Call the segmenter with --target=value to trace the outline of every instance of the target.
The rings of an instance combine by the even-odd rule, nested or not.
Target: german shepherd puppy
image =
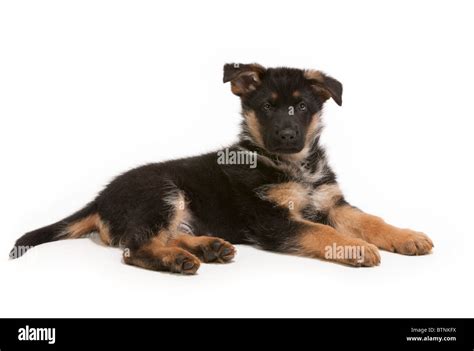
[[[397,228],[348,204],[340,190],[334,173],[328,165],[325,152],[320,143],[322,107],[331,97],[338,105],[342,104],[342,86],[340,82],[319,71],[288,68],[265,68],[258,64],[225,64],[223,82],[230,82],[232,92],[240,98],[243,117],[239,141],[227,149],[198,156],[142,166],[118,176],[87,206],[61,221],[27,233],[18,239],[10,255],[13,259],[22,255],[28,248],[51,241],[80,237],[95,231],[106,245],[124,247],[124,263],[149,269],[194,275],[202,262],[229,262],[234,258],[235,250],[232,244],[252,244],[268,250],[330,260],[353,266],[376,266],[381,262],[378,248],[407,255],[424,255],[431,251],[433,243],[425,234],[411,230]]]

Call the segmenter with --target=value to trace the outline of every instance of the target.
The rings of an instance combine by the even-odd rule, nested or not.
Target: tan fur
[[[274,203],[278,206],[289,209],[291,218],[296,220],[302,219],[301,212],[310,202],[309,192],[307,188],[299,183],[295,182],[288,182],[270,186],[268,189],[266,189],[262,197]]]
[[[249,92],[255,90],[260,83],[260,75],[265,70],[264,67],[258,64],[250,64],[248,70],[242,72],[234,78],[231,82],[231,91],[236,95],[240,96]],[[245,81],[244,83],[242,77],[245,76],[253,81],[253,84],[246,85]]]
[[[207,246],[217,238],[209,236],[193,236],[185,233],[181,233],[168,243],[170,246],[176,246],[189,249],[190,250],[195,250],[202,246]],[[217,240],[225,241],[221,239]]]
[[[172,238],[177,235],[180,231],[180,224],[189,222],[191,218],[191,214],[188,208],[188,204],[184,194],[181,190],[176,193],[172,193],[167,197],[163,200],[170,206],[170,208],[173,213],[169,222],[168,226],[160,231],[156,237],[165,244]]]
[[[320,112],[313,114],[312,119],[308,127],[306,135],[305,145],[307,146],[311,146],[311,143],[316,135],[320,121],[321,116]]]
[[[264,187],[261,196],[264,199],[275,203],[277,206],[286,208],[290,210],[290,215],[292,219],[299,220],[303,220],[301,213],[303,209],[309,205],[320,211],[327,211],[335,205],[342,197],[341,190],[337,184],[324,184],[317,188],[317,190],[311,193],[309,188],[300,183],[292,181]]]
[[[306,79],[319,81],[319,82],[323,83],[324,81],[324,75],[321,71],[308,69],[304,71],[304,76]]]
[[[178,273],[193,274],[197,271],[200,265],[199,259],[189,252],[181,248],[174,246],[165,246],[160,239],[160,235],[157,235],[147,244],[142,247],[138,250],[128,255],[123,254],[125,263],[152,270],[157,269],[156,262],[159,262],[160,266],[159,270],[167,270]],[[192,264],[191,267],[187,268],[183,265],[183,262],[187,262]]]
[[[192,259],[193,262],[196,267],[199,267],[200,263],[199,259],[187,251],[177,247],[166,247],[164,248],[158,249],[154,251],[154,256],[155,258],[159,258],[167,265],[171,265],[177,260],[177,256],[180,255],[184,255],[188,258]]]
[[[305,222],[305,226],[299,235],[297,244],[298,246],[297,254],[302,256],[326,259],[325,255],[327,250],[335,245],[338,247],[358,247],[363,248],[364,255],[360,258],[354,257],[348,257],[334,258],[333,260],[340,263],[356,266],[374,266],[380,264],[380,256],[376,247],[361,240],[345,236],[339,233],[333,228],[329,226],[317,223]]]
[[[167,237],[169,235],[165,231],[161,231],[155,236],[145,245],[139,250],[144,253],[145,253],[154,258],[162,260],[166,264],[171,264],[176,258],[177,254],[182,254],[184,250],[175,245],[164,244],[164,237]]]
[[[312,201],[312,205],[319,210],[323,211],[327,211],[335,205],[342,197],[342,193],[340,189],[338,184],[324,184],[319,186],[316,190],[312,195],[311,199]]]
[[[235,254],[235,249],[231,244],[220,238],[205,236],[196,237],[188,234],[180,232],[176,233],[171,237],[169,231],[163,230],[153,237],[149,242],[130,254],[124,256],[124,261],[129,264],[149,269],[168,270],[181,273],[190,274],[194,274],[200,266],[200,262],[216,262],[225,263],[231,261]],[[190,265],[189,269],[182,263]]]
[[[313,80],[319,83],[320,84],[317,84],[313,85],[313,89],[325,100],[330,99],[331,95],[324,87],[324,75],[322,72],[315,70],[305,70],[304,75],[305,79]]]
[[[194,254],[203,262],[218,262],[223,263],[231,261],[235,255],[235,249],[233,245],[226,241],[220,238],[209,236],[193,236],[186,233],[180,233],[167,243],[170,246],[176,246],[186,250]]]
[[[170,231],[164,229],[162,230],[161,230],[155,235],[152,238],[143,248],[147,250],[152,251],[162,247],[165,247],[173,235]]]
[[[191,216],[190,212],[189,212],[184,193],[180,191],[177,197],[171,204],[174,209],[174,214],[167,229],[172,232],[177,232],[180,224],[189,220]]]
[[[102,242],[107,245],[110,245],[111,239],[109,228],[107,224],[102,220],[98,214],[93,214],[69,225],[66,229],[67,236],[70,238],[78,238],[82,236],[90,233],[94,231],[97,231]]]
[[[150,250],[154,247],[159,247],[170,246],[170,241],[177,236],[181,234],[180,225],[181,223],[185,223],[190,220],[191,216],[185,196],[183,192],[179,191],[178,193],[173,193],[168,197],[163,200],[170,206],[173,213],[168,226],[160,230],[150,241],[145,248]]]
[[[293,97],[296,98],[300,97],[301,96],[301,92],[297,90],[295,90],[292,94]]]
[[[350,236],[360,238],[375,245],[381,249],[408,255],[420,255],[429,253],[433,247],[433,243],[425,234],[411,230],[398,228],[387,223],[380,218],[363,212],[350,206],[340,206],[332,209],[329,214],[329,219],[332,225],[340,232]]]
[[[248,111],[244,112],[244,118],[245,118],[248,129],[248,131],[252,137],[255,143],[260,147],[264,148],[264,144],[262,135],[260,131],[260,126],[254,111]]]
[[[236,95],[240,96],[251,91],[255,90],[259,82],[259,78],[257,73],[255,72],[245,72],[240,75],[245,75],[250,77],[255,83],[253,84],[249,84],[248,86],[240,84],[239,83],[239,82],[235,80],[231,81],[231,91]]]

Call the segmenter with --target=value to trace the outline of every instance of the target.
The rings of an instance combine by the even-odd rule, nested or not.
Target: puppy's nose
[[[288,128],[282,129],[284,130],[279,131],[278,135],[282,141],[287,141],[285,142],[292,141],[296,138],[297,134],[297,133],[294,129]]]

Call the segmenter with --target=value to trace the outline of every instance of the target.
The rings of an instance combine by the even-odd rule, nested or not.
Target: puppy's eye
[[[267,102],[268,103],[264,103],[262,106],[263,111],[267,112],[271,110],[272,106],[271,104]]]
[[[299,110],[302,111],[306,111],[307,108],[305,103],[304,102],[300,102],[298,105]]]

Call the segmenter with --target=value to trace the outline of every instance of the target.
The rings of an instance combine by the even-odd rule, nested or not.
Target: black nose
[[[293,141],[296,137],[297,136],[297,132],[293,129],[289,128],[286,128],[278,132],[278,135],[282,141],[287,141],[285,142]]]

